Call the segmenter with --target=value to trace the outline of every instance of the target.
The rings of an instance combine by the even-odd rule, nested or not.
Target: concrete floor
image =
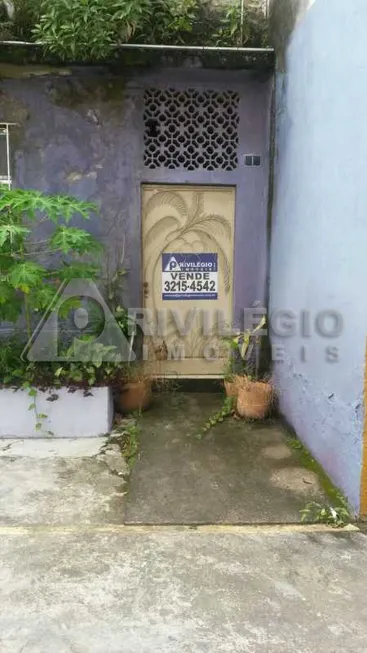
[[[289,532],[267,527],[257,531],[230,527],[226,530],[187,530],[117,527],[96,532],[91,525],[90,530],[58,531],[55,526],[44,530],[11,528],[0,529],[1,545],[0,589],[1,595],[0,628],[0,650],[5,653],[215,653],[310,653],[365,653],[367,637],[367,610],[365,596],[367,581],[366,537],[358,533],[316,532],[309,526],[305,532]]]
[[[158,396],[153,407],[143,415],[141,422],[140,454],[132,472],[125,516],[126,523],[160,524],[243,523],[294,523],[300,521],[300,511],[309,501],[327,502],[316,473],[304,467],[298,452],[287,445],[287,432],[278,420],[270,420],[260,424],[231,418],[215,426],[201,441],[195,437],[206,420],[222,406],[223,395],[199,393],[195,394],[175,393]]]
[[[116,443],[106,448],[106,437],[75,440],[38,439],[22,440],[0,440],[0,519],[2,524],[118,524],[295,523],[300,521],[300,511],[308,501],[327,501],[315,472],[305,468],[299,458],[299,453],[288,446],[285,429],[278,421],[269,421],[262,424],[248,423],[231,418],[218,425],[200,441],[195,437],[203,422],[221,406],[221,395],[172,393],[158,396],[153,407],[141,419],[140,451],[129,480],[129,470]]]
[[[142,420],[141,451],[129,484],[127,467],[118,446],[100,438],[89,440],[61,440],[0,441],[0,653],[261,653],[334,653],[345,650],[351,653],[366,653],[367,613],[364,594],[367,583],[367,550],[365,536],[355,530],[338,531],[315,525],[267,526],[170,526],[138,525],[145,520],[176,521],[299,520],[298,510],[308,499],[322,497],[316,476],[302,467],[294,451],[286,447],[285,433],[277,422],[259,427],[228,421],[199,442],[195,437],[198,427],[219,403],[216,397],[174,395],[161,399]]]
[[[122,523],[124,519],[125,498],[127,491],[128,468],[117,445],[112,445],[106,449],[106,438],[64,439],[46,439],[12,440],[0,440],[0,525],[55,524],[56,525]]]

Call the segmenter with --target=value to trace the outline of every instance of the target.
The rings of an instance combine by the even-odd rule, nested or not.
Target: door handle
[[[148,298],[149,296],[149,284],[147,281],[143,283],[143,290],[144,298]]]

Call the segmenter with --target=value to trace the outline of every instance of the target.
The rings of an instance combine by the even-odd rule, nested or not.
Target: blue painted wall
[[[367,330],[366,292],[367,248],[367,197],[366,186],[367,136],[367,69],[366,46],[367,0],[316,0],[293,32],[286,54],[286,70],[277,74],[275,189],[272,231],[270,301],[270,309],[291,309],[297,313],[307,308],[315,316],[319,310],[334,309],[343,314],[344,326],[341,337],[330,339],[313,334],[304,338],[299,334],[288,338],[273,336],[273,342],[284,347],[284,361],[275,364],[275,378],[279,390],[281,410],[338,486],[345,492],[354,508],[359,509],[360,481],[362,453],[364,356]],[[339,347],[339,362],[327,362],[325,353],[327,346]],[[302,361],[301,350],[304,345],[308,350],[308,360]]]

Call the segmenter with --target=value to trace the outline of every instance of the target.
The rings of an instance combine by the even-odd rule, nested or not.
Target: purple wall
[[[126,240],[124,265],[129,271],[125,303],[137,306],[141,301],[140,261],[141,253],[140,186],[145,182],[223,184],[236,185],[235,282],[235,308],[237,312],[257,300],[264,303],[266,296],[267,254],[267,207],[269,124],[272,82],[270,78],[256,79],[256,73],[190,69],[167,69],[126,77],[113,75],[102,69],[74,69],[71,75],[2,80],[0,100],[0,120],[20,123],[13,131],[12,145],[14,186],[39,188],[44,191],[69,193],[85,199],[96,201],[100,207],[102,219],[93,218],[90,229],[108,243],[108,257],[112,266],[120,255],[125,235]],[[148,170],[143,168],[143,89],[153,86],[163,87],[235,90],[240,94],[239,167],[231,172]],[[262,167],[245,167],[244,154],[259,154],[262,158]]]

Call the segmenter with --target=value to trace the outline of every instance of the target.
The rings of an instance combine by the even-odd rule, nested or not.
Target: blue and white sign
[[[218,257],[217,253],[164,253],[162,256],[162,300],[214,300],[218,299]]]

